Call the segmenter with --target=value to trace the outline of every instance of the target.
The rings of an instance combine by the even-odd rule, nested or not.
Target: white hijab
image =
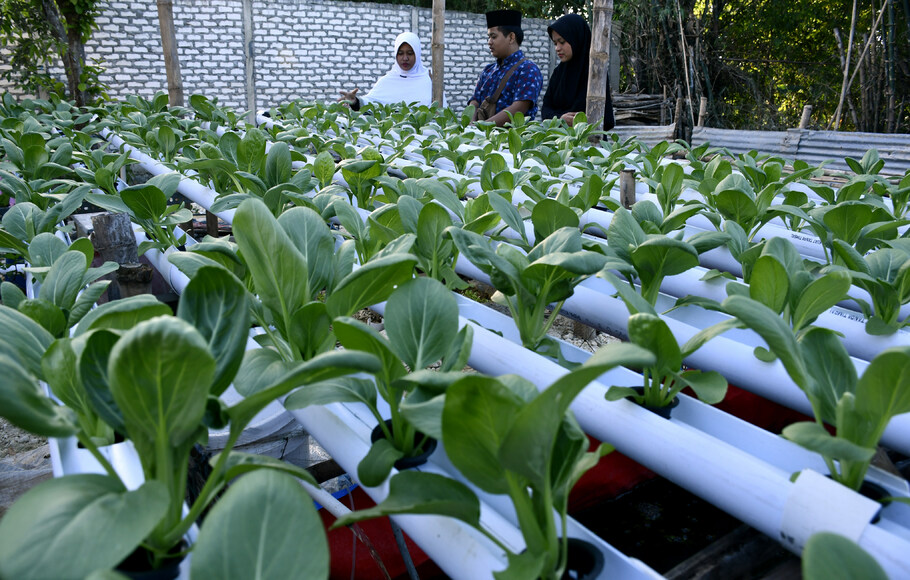
[[[414,32],[403,32],[396,37],[393,53],[393,66],[384,76],[380,77],[370,91],[360,99],[363,103],[374,102],[385,104],[400,102],[415,103],[428,106],[432,104],[432,82],[428,71],[423,65],[421,58],[421,49],[419,37]],[[400,46],[405,43],[411,46],[415,54],[415,64],[409,71],[402,70],[397,62],[397,54]]]

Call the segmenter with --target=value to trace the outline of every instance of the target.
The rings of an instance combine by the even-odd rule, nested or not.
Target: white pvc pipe
[[[159,175],[169,173],[175,173],[182,176],[177,190],[185,196],[208,210],[218,194],[212,190],[168,167],[153,159],[144,153],[126,143],[117,135],[105,128],[101,134],[117,148],[122,148],[130,152],[130,157],[138,161],[143,168],[154,175]],[[231,223],[235,210],[231,209],[216,213],[216,215],[227,223]]]
[[[780,527],[793,486],[789,479],[790,474],[751,457],[728,444],[693,430],[683,428],[625,400],[608,403],[604,397],[609,381],[590,384],[576,399],[571,408],[585,431],[595,437],[613,444],[618,450],[773,538],[779,538],[790,531]],[[542,389],[565,373],[565,369],[522,348],[474,324],[475,342],[468,365],[487,374],[509,373],[521,368],[520,373]],[[861,547],[872,553],[894,578],[910,575],[910,560],[905,559],[910,550],[910,543],[883,531],[891,537],[874,545],[870,544],[870,536],[879,535],[866,533],[859,539]],[[842,518],[849,519],[855,513],[851,526],[868,529],[862,520],[869,501],[854,493],[851,499],[861,507],[851,512],[843,505]],[[788,545],[792,549],[799,550],[802,546]],[[462,324],[471,323],[462,317]]]
[[[803,391],[793,382],[780,362],[766,363],[754,358],[753,347],[730,339],[725,336],[720,336],[711,340],[685,360],[688,365],[703,370],[717,370],[730,382],[776,402],[810,415],[813,411]],[[610,287],[606,281],[598,278],[576,287],[574,294],[563,303],[562,313],[614,336],[627,337],[628,310],[620,299],[612,297],[609,291],[600,291],[587,287],[595,284]],[[910,413],[893,417],[882,438],[883,443],[903,453],[910,454]],[[679,343],[683,344],[697,332],[696,328],[672,318],[672,313],[663,317]],[[464,258],[460,256],[455,269],[459,273],[489,284],[489,277]],[[854,360],[860,374],[866,365],[861,361]]]

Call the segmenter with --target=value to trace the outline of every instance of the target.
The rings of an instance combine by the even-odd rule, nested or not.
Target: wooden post
[[[178,55],[176,37],[171,0],[156,0],[165,65],[168,88],[169,106],[184,106],[183,88]]]
[[[139,263],[137,246],[130,219],[126,213],[104,213],[91,218],[93,231],[92,240],[96,251],[103,261],[112,261],[120,264]],[[101,278],[112,281],[107,292],[108,300],[115,300],[122,297],[116,273],[110,273]]]
[[[586,114],[589,123],[600,126],[605,116],[606,101],[609,88],[609,63],[612,22],[614,7],[613,0],[594,0],[593,11],[592,44],[590,54],[589,74],[587,92]],[[591,142],[600,142],[600,135],[592,135]]]
[[[629,210],[636,202],[635,185],[635,173],[634,169],[622,169],[620,176],[620,199],[622,206]]]
[[[681,97],[678,97],[676,101],[676,105],[674,117],[675,127],[675,138],[684,138],[685,132],[685,123],[683,119],[684,105],[685,100]]]
[[[703,127],[705,123],[707,116],[707,111],[708,99],[705,97],[701,97],[700,101],[699,114],[697,125],[699,127]]]
[[[254,39],[252,0],[243,0],[242,7],[243,44],[246,102],[246,106],[249,112],[248,124],[256,126],[256,111],[257,105],[256,100],[255,77],[254,49],[253,45]]]
[[[441,107],[443,103],[444,85],[444,24],[445,0],[433,0],[432,11],[432,44],[431,48],[432,56],[432,99]]]
[[[207,234],[213,237],[219,237],[218,219],[217,215],[207,210],[206,211],[206,230]]]
[[[813,107],[810,105],[805,105],[803,109],[801,119],[799,125],[799,129],[807,129],[810,119],[811,114]]]

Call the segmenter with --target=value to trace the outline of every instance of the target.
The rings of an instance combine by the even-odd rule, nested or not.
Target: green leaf
[[[321,521],[308,495],[294,479],[277,471],[261,470],[245,476],[231,486],[206,517],[193,550],[191,575],[198,578],[209,577],[227,580],[306,578],[329,578],[329,550]],[[305,541],[289,541],[290,537]]]
[[[70,409],[58,405],[45,395],[35,378],[27,373],[25,368],[7,355],[0,353],[0,371],[4,379],[0,383],[0,414],[9,421],[22,429],[41,436],[66,437],[76,432],[75,416]]]
[[[404,456],[403,452],[395,448],[393,443],[387,439],[381,438],[372,444],[367,454],[358,465],[357,476],[361,484],[368,487],[376,487],[384,482],[393,468],[395,462]]]
[[[82,318],[75,331],[75,336],[85,333],[93,329],[104,328],[119,330],[126,330],[145,320],[158,316],[173,314],[170,307],[160,301],[151,294],[146,294],[126,298],[104,304],[92,310]]]
[[[27,299],[25,294],[19,287],[12,283],[4,280],[0,285],[0,303],[14,310],[18,310],[18,305]]]
[[[293,315],[287,338],[291,345],[299,351],[304,361],[319,353],[334,348],[335,339],[331,332],[331,320],[328,315],[325,304],[321,302],[310,302],[297,310]]]
[[[236,147],[236,163],[239,169],[243,171],[254,173],[259,171],[262,165],[262,160],[265,155],[266,140],[265,136],[261,130],[255,128],[251,128],[246,131],[244,136],[239,142]]]
[[[875,559],[854,542],[840,535],[828,532],[818,532],[811,536],[804,547],[802,555],[802,577],[806,580],[887,580],[888,576]]]
[[[341,280],[325,301],[330,317],[349,316],[360,309],[386,300],[396,287],[412,277],[417,260],[412,254],[399,253],[380,257],[370,261]]]
[[[376,409],[376,385],[372,380],[353,377],[341,377],[324,381],[305,386],[291,393],[284,401],[284,407],[289,410],[304,408],[313,405],[324,405],[335,402],[356,402],[363,403],[371,409]]]
[[[741,320],[745,325],[753,330],[761,336],[769,346],[770,350],[780,358],[792,380],[803,389],[807,389],[808,381],[808,373],[802,361],[798,355],[796,340],[790,327],[775,313],[761,303],[742,296],[731,296],[723,301],[722,306],[724,311]]]
[[[862,447],[843,438],[832,436],[819,423],[807,422],[799,422],[783,428],[782,435],[786,438],[809,450],[814,451],[826,457],[841,460],[867,462],[871,460],[875,453],[875,449]]]
[[[66,328],[67,324],[66,318],[64,313],[58,306],[47,300],[39,298],[40,299],[27,299],[19,303],[18,310],[40,324],[50,333],[55,336],[62,336]]]
[[[534,229],[535,239],[539,241],[543,240],[553,233],[561,228],[566,227],[579,228],[579,216],[570,208],[555,200],[547,198],[536,204],[531,214],[531,218]]]
[[[292,170],[291,166],[292,164],[291,155],[287,143],[281,142],[277,142],[272,145],[266,157],[265,172],[265,179],[266,185],[270,188],[280,184],[288,182],[291,178]]]
[[[73,305],[80,290],[83,286],[83,275],[87,267],[84,253],[75,252],[67,252],[55,261],[44,281],[39,292],[39,297],[52,303],[63,309],[69,310]]]
[[[163,441],[174,447],[180,446],[196,433],[205,410],[207,397],[214,377],[216,364],[204,338],[187,322],[175,317],[160,317],[139,324],[125,334],[111,350],[109,366],[110,390],[123,415],[127,430],[131,438],[141,438],[150,442]]]
[[[832,307],[845,298],[851,286],[852,278],[845,270],[834,270],[813,281],[800,293],[793,317],[793,326],[796,331],[812,323],[819,315]]]
[[[78,360],[75,369],[78,373],[80,382],[93,411],[108,424],[120,432],[124,432],[125,428],[122,413],[114,401],[110,388],[108,365],[112,348],[120,338],[120,334],[106,329],[98,329],[77,338],[73,344],[77,347]]]
[[[647,313],[636,313],[628,318],[628,331],[630,341],[654,354],[656,358],[656,368],[659,374],[664,374],[668,372],[676,372],[682,365],[681,351],[677,341],[667,325],[660,317]]]
[[[216,361],[215,375],[210,392],[214,395],[220,395],[231,383],[240,365],[246,346],[250,324],[250,312],[245,289],[239,280],[232,274],[220,267],[207,266],[200,269],[183,291],[178,307],[177,316],[194,326],[207,342],[207,348]]]
[[[715,371],[704,372],[696,370],[690,370],[682,373],[680,376],[687,386],[691,387],[700,401],[711,405],[719,403],[724,400],[727,390],[728,384],[726,379],[719,373]]]
[[[119,480],[99,474],[80,474],[46,481],[31,489],[7,512],[0,524],[0,575],[5,578],[29,579],[54,578],[62,580],[83,578],[96,569],[112,568],[133,551],[158,523],[168,505],[168,493],[164,485],[155,481],[147,482],[135,491],[127,491]],[[48,558],[48,546],[53,546],[54,558]]]
[[[480,504],[475,494],[465,485],[450,478],[441,475],[416,471],[403,471],[392,477],[389,483],[389,493],[385,500],[372,508],[361,510],[344,515],[333,524],[333,529],[368,519],[390,515],[407,514],[433,514],[451,517],[464,522],[476,528],[480,526]]]
[[[298,363],[276,379],[269,385],[263,387],[229,409],[232,425],[241,430],[260,411],[277,398],[285,395],[297,387],[359,372],[376,373],[380,368],[380,361],[372,354],[342,350],[323,353],[306,362]]]
[[[762,303],[777,313],[781,313],[788,302],[788,296],[790,288],[788,273],[784,266],[774,257],[767,255],[761,257],[753,264],[749,286],[749,295],[752,299]]]
[[[298,207],[286,211],[278,218],[278,222],[306,262],[309,294],[310,298],[327,286],[333,274],[334,244],[334,238],[326,223],[319,214],[310,208]]]
[[[295,363],[284,360],[276,350],[268,348],[246,350],[239,370],[234,381],[234,386],[239,394],[248,397],[274,385],[295,366]]]
[[[330,183],[335,172],[335,163],[333,158],[328,151],[323,151],[319,153],[314,161],[314,174],[319,181],[321,187],[325,187]]]
[[[402,284],[388,299],[385,314],[385,326],[392,349],[412,371],[425,368],[442,358],[448,351],[458,327],[458,308],[454,296],[439,282],[430,278],[417,278]]]
[[[854,392],[857,382],[856,368],[839,336],[833,330],[811,327],[800,337],[798,355],[802,357],[805,366],[812,380],[805,388],[817,418],[831,424],[836,424],[836,405],[843,394]]]
[[[24,314],[0,304],[0,354],[5,354],[22,365],[29,372],[38,377],[42,377],[41,360],[46,350],[54,340],[53,336],[39,324]]]
[[[521,240],[528,244],[527,235],[523,220],[517,208],[508,200],[496,192],[491,191],[488,194],[489,201],[492,207],[509,227],[519,235]]]
[[[281,329],[286,330],[294,311],[310,300],[306,261],[263,203],[255,199],[249,199],[241,204],[235,214],[233,222],[235,238],[256,286],[256,291],[263,304],[273,312]]]
[[[856,407],[858,412],[863,413],[882,427],[895,415],[910,412],[910,347],[894,347],[883,351],[872,360],[856,386]]]
[[[125,205],[128,207],[132,216],[141,220],[152,220],[156,221],[162,218],[165,214],[167,206],[167,197],[157,186],[144,184],[128,187],[120,192],[120,197]]]
[[[443,438],[448,456],[457,469],[479,488],[490,493],[503,494],[509,491],[499,453],[502,444],[522,405],[521,399],[498,379],[476,375],[468,375],[452,385],[447,390],[442,422]]]

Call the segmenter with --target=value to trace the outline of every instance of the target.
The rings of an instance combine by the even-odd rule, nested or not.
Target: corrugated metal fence
[[[910,134],[895,134],[823,131],[792,129],[782,132],[728,130],[704,127],[693,128],[691,143],[696,146],[707,142],[716,147],[724,147],[734,154],[746,153],[753,150],[764,153],[778,154],[788,159],[799,159],[816,166],[827,160],[826,169],[849,170],[844,158],[861,159],[868,150],[876,149],[885,163],[881,173],[888,175],[903,175],[910,170]]]

